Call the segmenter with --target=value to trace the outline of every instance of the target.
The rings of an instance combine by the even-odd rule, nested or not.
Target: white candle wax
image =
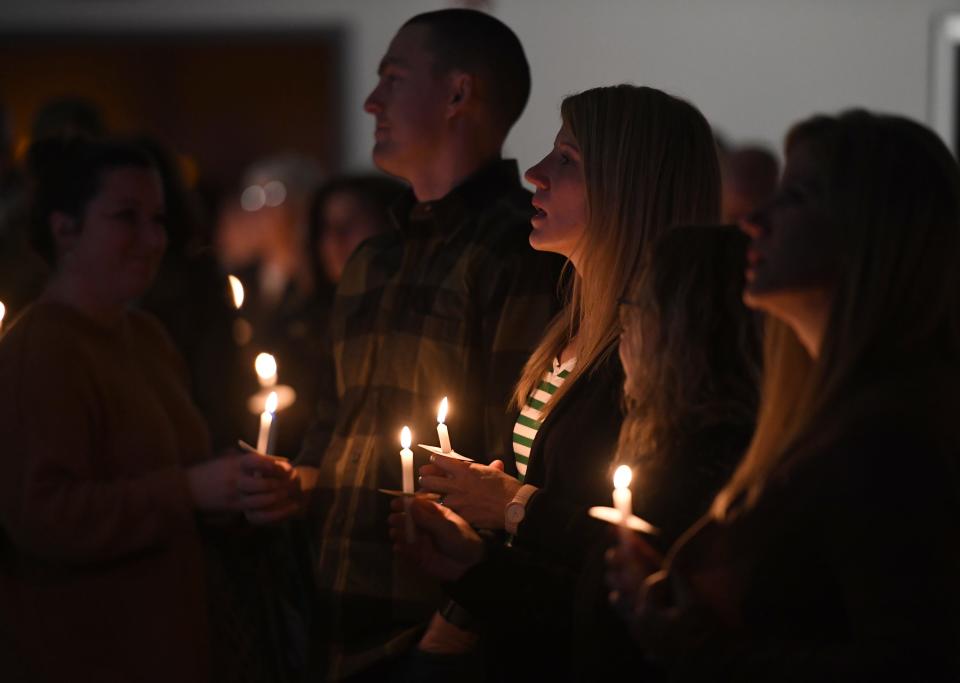
[[[271,392],[268,396],[265,403],[265,408],[260,417],[260,427],[257,442],[257,451],[266,454],[271,451],[275,419],[275,414],[278,403],[278,397],[276,392]]]
[[[450,441],[448,429],[444,422],[448,411],[448,400],[445,396],[440,405],[437,418],[438,422],[437,430],[440,444],[441,451],[445,454],[452,451],[451,441]]]
[[[404,494],[414,494],[414,486],[413,454],[409,447],[412,442],[412,436],[409,428],[405,426],[401,432],[401,443],[402,449],[400,453],[401,458],[403,490]],[[404,505],[407,513],[405,533],[407,542],[412,544],[415,539],[415,534],[413,521],[410,515],[410,509],[411,499],[408,495],[404,497]]]
[[[629,529],[628,522],[633,513],[632,506],[632,493],[629,487],[632,479],[632,471],[628,466],[623,465],[617,468],[614,477],[613,506],[620,512],[620,523],[621,535],[625,535],[629,533]]]

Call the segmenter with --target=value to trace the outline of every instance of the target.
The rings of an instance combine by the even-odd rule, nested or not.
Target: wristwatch
[[[514,536],[517,533],[519,525],[524,519],[526,511],[526,506],[532,496],[538,489],[535,486],[524,484],[517,492],[513,498],[505,507],[505,522],[504,526],[507,532]]]

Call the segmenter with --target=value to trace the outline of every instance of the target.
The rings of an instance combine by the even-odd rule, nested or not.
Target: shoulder
[[[25,381],[37,387],[48,385],[61,386],[70,382],[69,378],[80,376],[85,366],[84,357],[86,353],[81,326],[77,325],[73,314],[60,305],[41,303],[35,303],[23,312],[5,332],[0,341],[0,386],[14,387]]]

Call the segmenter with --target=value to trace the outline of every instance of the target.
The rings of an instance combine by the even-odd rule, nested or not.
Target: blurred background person
[[[723,188],[722,197],[721,217],[724,223],[733,224],[766,204],[774,195],[779,177],[779,162],[775,154],[766,148],[758,145],[730,146],[726,143],[719,143],[718,148],[720,158]]]
[[[311,213],[310,239],[311,243],[310,254],[319,261],[316,271],[334,285],[339,282],[345,265],[350,256],[363,241],[388,229],[393,229],[393,223],[389,210],[405,188],[404,184],[385,176],[368,174],[341,177],[330,181],[317,193]]]
[[[297,393],[295,403],[279,412],[274,453],[290,457],[297,453],[312,415],[316,367],[311,361],[318,336],[324,334],[333,286],[318,270],[310,248],[310,211],[315,194],[323,179],[322,169],[314,159],[296,155],[285,155],[254,163],[245,173],[239,200],[234,199],[222,208],[215,245],[222,270],[239,278],[244,289],[244,302],[236,338],[241,347],[241,364],[246,385],[243,394],[249,397],[259,389],[253,367],[255,358],[261,352],[273,354],[278,362],[278,382],[292,386]],[[250,412],[248,434],[257,427],[255,415]]]
[[[130,307],[150,287],[166,247],[164,189],[154,161],[144,149],[125,142],[51,139],[34,144],[29,158],[31,245],[49,262],[53,273],[41,297],[21,315],[0,340],[0,438],[6,446],[0,452],[0,520],[4,533],[0,563],[0,633],[0,669],[13,680],[62,680],[78,676],[105,681],[205,681],[211,673],[205,570],[200,530],[206,514],[240,513],[247,490],[269,495],[283,484],[289,466],[266,456],[228,452],[214,459],[206,426],[190,400],[183,363],[157,321]]]

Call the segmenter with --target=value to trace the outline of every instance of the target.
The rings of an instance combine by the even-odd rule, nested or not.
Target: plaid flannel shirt
[[[448,395],[451,408],[447,420],[454,449],[481,462],[508,458],[511,422],[507,407],[520,370],[558,309],[557,288],[562,259],[529,248],[530,193],[520,185],[516,161],[501,160],[483,169],[439,201],[415,204],[412,193],[393,210],[398,229],[365,242],[349,261],[337,291],[331,329],[336,393],[322,400],[317,420],[306,439],[298,464],[319,467],[319,480],[311,502],[311,520],[317,526],[315,574],[320,600],[319,617],[321,637],[329,643],[328,676],[333,680],[356,673],[411,647],[441,598],[438,585],[394,558],[387,528],[390,499],[377,489],[401,489],[400,430],[406,424],[414,431],[414,443],[437,444],[436,413],[441,398]],[[429,454],[414,446],[416,468],[427,462]]]

